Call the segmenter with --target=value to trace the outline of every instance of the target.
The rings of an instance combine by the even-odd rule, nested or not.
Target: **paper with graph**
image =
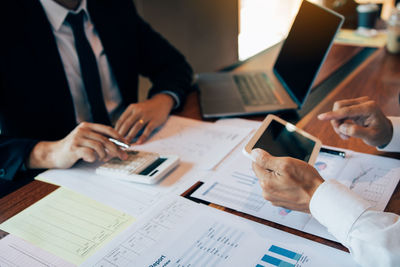
[[[126,214],[99,203],[87,197],[63,188],[60,188],[52,193],[3,223],[0,225],[0,229],[23,239],[38,247],[59,257],[75,265],[79,265],[101,247],[134,222],[134,218]]]
[[[172,196],[146,216],[141,218],[134,224],[97,253],[81,266],[94,266],[98,267],[107,266],[119,267],[142,266],[227,266],[250,266],[254,267],[275,266],[311,267],[316,266],[357,266],[348,253],[257,223],[180,197]]]
[[[263,198],[261,189],[258,183],[258,179],[254,174],[251,168],[251,160],[245,157],[238,149],[225,165],[209,179],[197,190],[192,195],[193,197],[217,204],[255,216],[329,239],[336,240],[333,236],[329,234],[325,227],[320,224],[309,214],[290,210],[274,206]],[[321,153],[317,159],[315,166],[325,180],[333,178],[346,185],[352,190],[373,204],[375,210],[384,210],[400,178],[400,161],[393,159],[359,153],[347,150],[345,158],[335,155],[325,153]]]
[[[344,150],[346,153],[346,158],[342,158],[337,156],[321,152],[316,162],[315,166],[324,179],[336,179],[340,182],[345,185],[371,203],[374,209],[379,211],[383,211],[391,197],[400,179],[400,160],[384,157],[355,152],[350,150]]]

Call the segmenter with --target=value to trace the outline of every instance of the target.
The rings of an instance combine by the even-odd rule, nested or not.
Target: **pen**
[[[128,149],[130,146],[127,144],[112,138],[108,138],[109,140],[110,141],[117,145],[118,146],[122,148]]]
[[[320,151],[321,152],[329,153],[330,154],[339,156],[345,158],[346,154],[344,151],[335,150],[326,148],[321,148]]]

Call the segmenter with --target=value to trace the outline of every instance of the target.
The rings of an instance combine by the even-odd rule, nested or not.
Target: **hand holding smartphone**
[[[274,115],[268,115],[251,139],[244,148],[243,153],[251,158],[251,151],[256,148],[260,148],[277,157],[291,157],[299,159],[309,163],[310,165],[314,165],[322,144],[320,140],[304,131],[298,128],[294,125]]]

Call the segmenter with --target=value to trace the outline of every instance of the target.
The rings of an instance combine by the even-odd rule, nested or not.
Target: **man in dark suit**
[[[109,140],[110,137],[122,141],[131,142],[138,133],[142,132],[137,142],[144,142],[153,130],[165,122],[171,110],[179,108],[184,102],[192,80],[192,71],[182,55],[138,16],[132,0],[14,0],[4,2],[1,9],[0,24],[2,39],[0,48],[0,179],[17,182],[19,177],[28,175],[32,169],[58,168],[69,168],[79,160],[91,162],[98,160],[105,161],[113,157],[126,158],[127,154]],[[138,74],[149,77],[153,85],[150,91],[148,100],[137,104]]]

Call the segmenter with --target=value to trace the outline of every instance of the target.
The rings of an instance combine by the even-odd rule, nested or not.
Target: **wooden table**
[[[388,54],[384,49],[379,49],[371,56],[349,76],[307,115],[298,122],[299,126],[321,139],[324,144],[336,146],[373,154],[380,154],[400,158],[398,154],[389,154],[379,153],[373,148],[369,147],[358,140],[352,139],[348,141],[342,141],[333,131],[329,123],[317,122],[316,114],[330,109],[335,101],[340,99],[367,95],[378,102],[387,115],[400,115],[399,99],[400,87],[400,57]],[[1,199],[0,200],[0,223],[11,217],[55,190],[57,186],[38,181],[34,181]],[[335,45],[331,51],[316,81],[317,85],[321,83],[328,77],[360,51],[361,48]],[[259,222],[321,243],[345,250],[343,246],[339,244],[274,223],[260,219],[218,206],[211,205],[215,207]],[[263,70],[271,66],[280,46],[276,46],[241,65],[237,70]],[[182,111],[178,115],[195,119],[201,119],[198,92],[193,92],[189,97]],[[400,214],[400,190],[399,185],[385,210]],[[264,117],[253,118],[259,120]]]

